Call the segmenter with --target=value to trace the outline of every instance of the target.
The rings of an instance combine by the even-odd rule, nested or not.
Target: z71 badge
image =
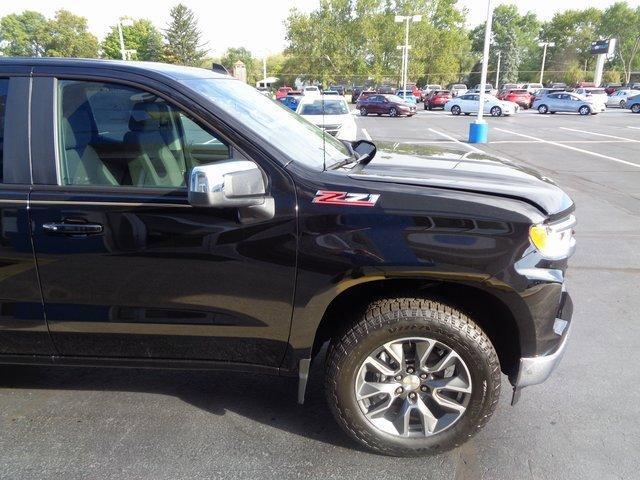
[[[340,205],[350,205],[355,206],[374,207],[380,196],[379,194],[357,193],[333,191],[326,191],[318,190],[313,200],[313,203]]]

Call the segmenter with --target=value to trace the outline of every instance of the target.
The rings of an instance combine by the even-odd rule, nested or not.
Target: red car
[[[286,97],[293,89],[292,87],[284,86],[278,89],[276,93],[276,100],[279,100]]]
[[[413,84],[407,83],[407,90],[411,90],[413,95],[416,99],[417,102],[422,101],[422,92],[418,87],[416,84]],[[402,88],[402,87],[403,86],[399,87]]]
[[[510,89],[508,90],[503,90],[497,94],[497,98],[504,101],[509,101],[517,104],[524,109],[528,109],[532,104],[532,97],[530,93],[525,89]]]
[[[378,115],[387,114],[392,117],[402,116],[406,116],[410,117],[416,114],[416,108],[414,104],[410,104],[406,102],[401,98],[395,95],[377,94],[373,94],[365,98],[361,95],[355,107],[360,111],[360,116],[366,116],[370,114],[374,114]]]
[[[618,90],[622,89],[623,87],[621,83],[608,83],[604,88],[605,92],[607,95],[611,95],[617,91]]]
[[[447,90],[434,90],[425,98],[424,103],[424,109],[431,110],[435,108],[440,108],[444,109],[444,105],[453,98],[451,91]]]

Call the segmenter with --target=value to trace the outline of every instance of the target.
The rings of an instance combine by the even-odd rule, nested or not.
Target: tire
[[[502,111],[500,107],[496,106],[495,106],[491,108],[490,112],[491,116],[495,117],[499,117],[502,116]]]
[[[398,116],[397,111],[396,109],[392,107],[392,108],[389,109],[389,115],[390,117],[394,117]]]
[[[585,105],[584,105],[579,108],[578,113],[583,116],[585,116],[591,114],[591,109],[589,106]]]
[[[482,428],[489,420],[498,402],[501,381],[499,360],[493,346],[483,331],[467,316],[451,306],[425,298],[393,298],[374,301],[355,322],[331,340],[327,356],[325,387],[328,402],[335,417],[347,434],[368,449],[381,454],[397,456],[416,456],[443,452],[462,444]],[[375,385],[387,386],[380,402],[392,405],[393,409],[385,410],[385,415],[399,415],[396,405],[430,405],[438,421],[431,424],[434,433],[424,434],[427,427],[413,409],[409,410],[409,429],[401,421],[398,427],[390,423],[380,426],[380,418],[368,419],[362,403],[378,398],[378,394],[358,400],[355,391],[358,386]],[[464,377],[463,385],[468,391],[453,394],[455,399],[447,398],[460,407],[459,401],[464,402],[465,408],[454,415],[455,419],[444,418],[445,409],[433,408],[443,400],[435,389],[432,396],[429,386],[439,374],[419,373],[431,368],[445,377],[446,365],[455,366],[451,375]],[[401,345],[400,352],[406,351],[404,371],[397,362],[393,368],[402,374],[378,377],[374,367],[374,379],[365,380],[374,364],[367,361],[377,352],[398,351],[384,349],[388,344]],[[425,362],[414,363],[419,351],[428,352],[424,356]],[[414,346],[412,350],[404,350],[402,341]],[[400,392],[396,385],[405,385],[406,391]],[[417,422],[422,431],[414,431]],[[400,436],[398,429],[409,432]],[[454,352],[455,356],[449,357],[447,351]],[[371,409],[378,409],[377,402]],[[394,361],[387,353],[387,359]],[[414,372],[409,365],[415,365]]]
[[[640,104],[636,103],[632,105],[631,104],[630,111],[634,113],[640,113]]]
[[[461,108],[457,105],[455,105],[451,107],[451,112],[452,114],[457,116],[461,114]]]
[[[543,104],[539,106],[538,109],[537,109],[540,114],[545,114],[549,111],[547,106]]]
[[[619,103],[619,107],[622,109],[624,109],[626,105],[626,101],[625,100],[621,100]]]
[[[365,107],[361,107],[360,110],[360,115],[363,116],[367,116],[368,113],[366,108]]]

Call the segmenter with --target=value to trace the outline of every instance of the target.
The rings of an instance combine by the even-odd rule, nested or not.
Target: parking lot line
[[[372,139],[368,132],[365,128],[363,128],[361,129],[365,137],[368,141],[371,141]]]
[[[485,152],[473,146],[466,143],[460,141],[453,137],[449,135],[434,129],[431,128],[427,129],[433,133],[434,133],[454,142],[455,143],[467,148],[472,151],[478,153],[485,153]]]
[[[592,143],[596,144],[611,143],[628,143],[634,141],[628,140],[562,140],[558,140],[557,143],[568,144],[576,143],[577,144]],[[500,140],[498,141],[490,141],[489,144],[528,144],[543,143],[536,140]]]
[[[635,142],[640,143],[640,140],[627,138],[613,135],[605,134],[594,132],[566,127],[558,127],[561,129],[581,133],[585,133],[591,135],[611,138],[619,140],[623,140],[629,142]]]
[[[518,133],[513,131],[495,127],[495,130],[529,139],[536,140],[540,142],[552,145],[586,154],[594,156],[638,168],[640,168],[640,164],[638,164],[624,160],[609,156],[583,149],[560,143],[552,141],[537,138],[529,135]]]
[[[640,130],[640,127],[631,126],[627,126],[627,128],[633,129],[637,129]]]

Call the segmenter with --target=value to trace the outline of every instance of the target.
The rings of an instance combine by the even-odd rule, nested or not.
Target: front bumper
[[[521,357],[518,371],[514,385],[512,400],[512,405],[515,405],[519,399],[522,388],[542,383],[547,380],[555,368],[559,363],[564,354],[569,336],[573,311],[573,303],[569,293],[563,290],[557,317],[554,323],[554,332],[562,337],[560,342],[554,351],[545,355],[533,357]]]

